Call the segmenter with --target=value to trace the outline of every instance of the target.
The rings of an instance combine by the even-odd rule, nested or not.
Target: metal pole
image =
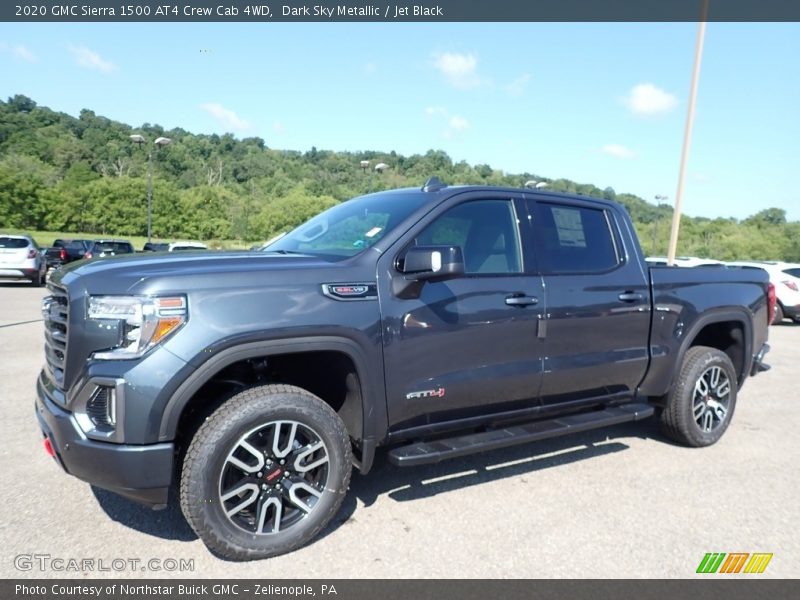
[[[694,65],[691,83],[690,93],[679,172],[679,176],[671,229],[667,260],[667,265],[673,265],[676,252],[680,222],[686,167],[688,160],[693,126],[698,82],[702,56],[709,0],[703,0],[694,56]]]
[[[151,240],[152,212],[152,149],[148,153],[148,178],[147,201],[147,241],[150,242]]]

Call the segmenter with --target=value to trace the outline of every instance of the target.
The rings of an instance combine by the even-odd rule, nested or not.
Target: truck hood
[[[151,293],[168,289],[204,287],[210,288],[242,285],[243,275],[247,275],[246,281],[251,285],[258,285],[258,281],[283,281],[299,279],[326,277],[321,272],[343,272],[344,264],[324,260],[314,256],[298,254],[283,254],[260,252],[211,252],[169,253],[149,253],[145,255],[121,256],[75,262],[57,271],[53,276],[53,283],[70,287],[77,282],[91,293],[116,294]]]

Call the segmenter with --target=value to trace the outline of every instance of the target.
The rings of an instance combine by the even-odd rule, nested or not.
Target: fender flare
[[[378,385],[382,380],[382,365],[370,369],[370,362],[361,347],[350,338],[335,336],[311,336],[290,339],[250,341],[229,346],[205,358],[197,368],[177,389],[168,400],[162,414],[159,430],[159,441],[171,440],[175,437],[179,421],[184,409],[196,392],[218,372],[228,366],[245,359],[274,355],[321,351],[341,352],[350,358],[354,364],[361,388],[361,405],[356,416],[350,420],[355,422],[345,423],[356,440],[373,440],[382,438],[387,428],[386,404],[382,385]]]
[[[752,325],[752,315],[744,308],[728,308],[713,309],[699,316],[692,324],[679,347],[676,361],[672,369],[672,375],[669,386],[670,390],[679,375],[685,354],[704,327],[716,323],[735,321],[741,324],[743,331],[744,356],[738,383],[740,388],[749,373],[753,359],[752,346],[753,342]]]

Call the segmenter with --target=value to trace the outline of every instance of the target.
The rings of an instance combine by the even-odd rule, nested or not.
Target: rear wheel
[[[297,549],[315,537],[337,512],[346,493],[352,469],[350,439],[340,417],[322,400],[300,388],[284,385],[267,385],[247,390],[233,397],[210,416],[197,432],[186,453],[181,480],[181,507],[190,525],[211,550],[229,559],[244,560],[270,557]]]
[[[41,287],[43,283],[43,278],[41,272],[37,271],[31,280],[31,283],[33,287]]]
[[[734,412],[737,394],[737,381],[736,372],[729,357],[718,349],[701,346],[697,346],[689,349],[684,357],[678,380],[667,397],[667,404],[660,416],[661,428],[665,435],[678,442],[693,447],[699,447],[711,445],[720,439],[728,427]]]

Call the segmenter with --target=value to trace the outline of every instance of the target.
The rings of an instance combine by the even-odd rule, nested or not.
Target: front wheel
[[[696,346],[689,349],[684,357],[679,376],[667,398],[667,404],[660,416],[661,427],[664,434],[677,442],[694,447],[699,447],[711,445],[720,439],[729,425],[735,409],[737,394],[737,379],[736,372],[730,359],[725,353],[717,349],[703,346]]]
[[[186,453],[181,480],[181,508],[194,531],[214,553],[233,560],[244,560],[266,558],[295,550],[314,538],[337,512],[346,493],[351,474],[351,448],[349,436],[338,414],[320,399],[304,390],[289,385],[266,385],[249,389],[234,396],[213,413],[198,430]]]

